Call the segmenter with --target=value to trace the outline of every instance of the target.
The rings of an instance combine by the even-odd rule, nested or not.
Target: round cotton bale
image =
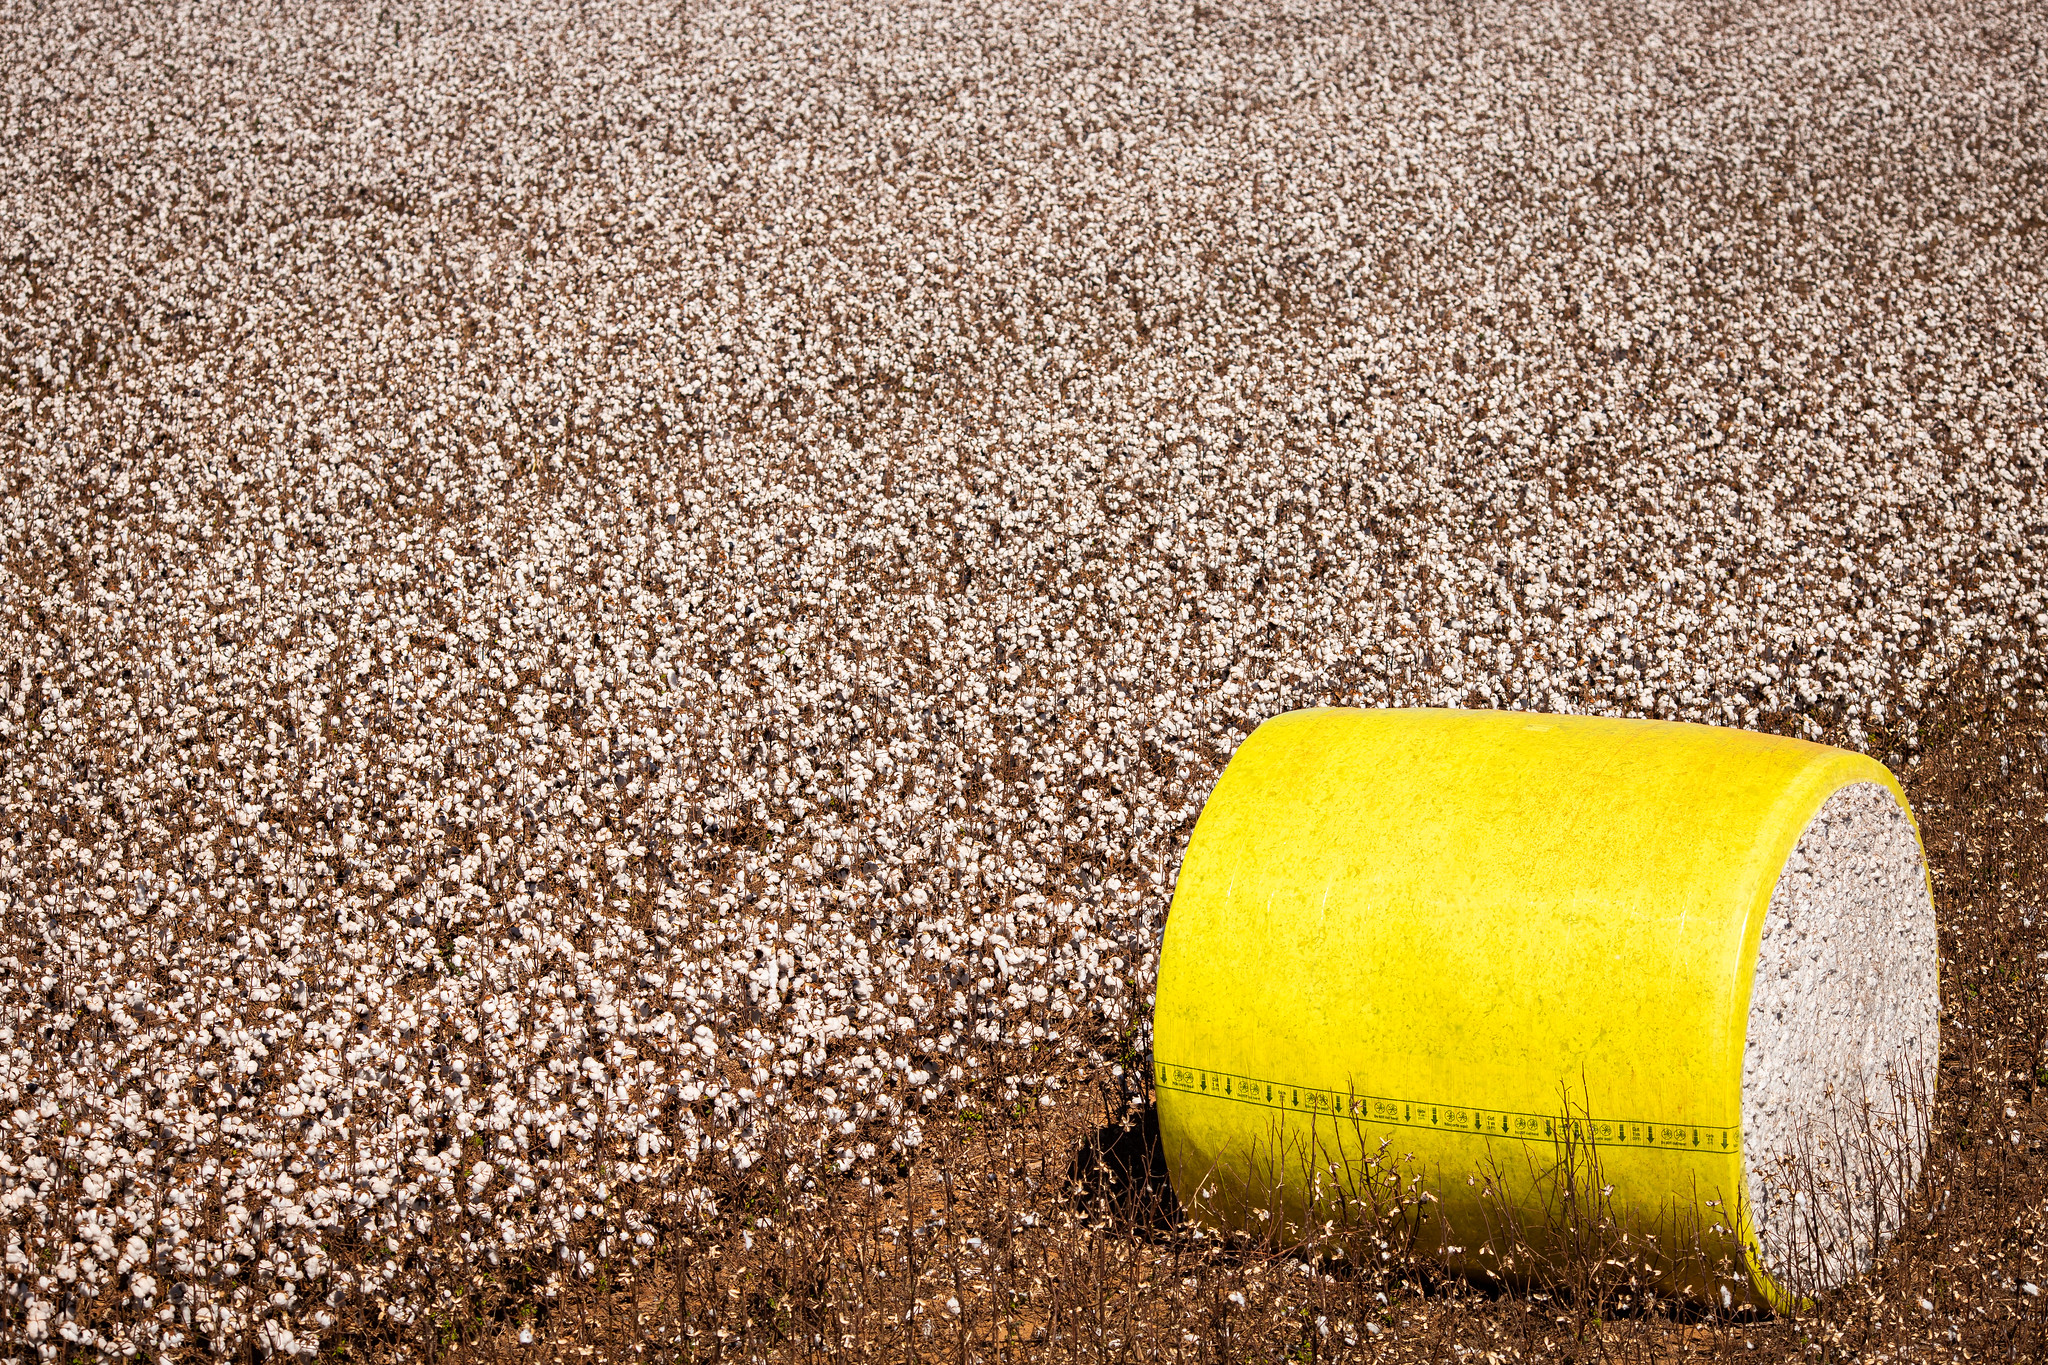
[[[1287,1238],[1398,1235],[1463,1272],[1515,1281],[1597,1244],[1638,1259],[1674,1293],[1779,1307],[1858,1272],[1897,1226],[1920,1171],[1938,1042],[1935,922],[1916,826],[1897,781],[1869,757],[1800,741],[1695,725],[1493,712],[1317,709],[1275,717],[1243,742],[1203,808],[1183,863],[1162,946],[1154,1024],[1154,1076],[1167,1163],[1182,1205],[1205,1224]]]

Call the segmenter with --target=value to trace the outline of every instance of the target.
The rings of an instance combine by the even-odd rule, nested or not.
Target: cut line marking
[[[1642,1118],[1571,1117],[1420,1099],[1358,1094],[1158,1061],[1155,1065],[1155,1082],[1160,1089],[1316,1117],[1345,1118],[1376,1124],[1555,1144],[1563,1137],[1592,1144],[1719,1156],[1740,1153],[1740,1129],[1734,1125],[1711,1125]],[[1559,1126],[1568,1120],[1573,1131],[1560,1135]]]

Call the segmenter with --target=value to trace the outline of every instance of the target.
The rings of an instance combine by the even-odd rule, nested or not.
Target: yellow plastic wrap
[[[1783,1306],[1784,1296],[1761,1269],[1742,1201],[1741,1084],[1749,997],[1763,918],[1780,871],[1818,806],[1847,783],[1880,782],[1907,804],[1892,775],[1869,757],[1805,742],[1687,724],[1477,711],[1317,709],[1284,714],[1263,724],[1234,755],[1199,818],[1184,861],[1161,949],[1154,1031],[1155,1077],[1164,1143],[1174,1188],[1193,1216],[1212,1225],[1292,1235],[1390,1203],[1388,1179],[1415,1181],[1433,1197],[1401,1213],[1420,1245],[1460,1267],[1515,1278],[1505,1221],[1538,1250],[1589,1209],[1564,1209],[1592,1172],[1610,1192],[1598,1204],[1660,1263],[1668,1289]]]

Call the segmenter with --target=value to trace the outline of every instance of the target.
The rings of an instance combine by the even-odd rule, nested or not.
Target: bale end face
[[[1921,1172],[1938,1054],[1938,988],[1935,920],[1922,853],[1910,818],[1886,786],[1860,781],[1834,792],[1811,819],[1777,879],[1762,928],[1748,1015],[1741,1098],[1746,1195],[1766,1270],[1783,1289],[1804,1294],[1832,1288],[1867,1269],[1874,1251],[1899,1227]]]

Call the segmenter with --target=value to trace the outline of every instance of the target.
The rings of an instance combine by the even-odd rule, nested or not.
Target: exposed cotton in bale
[[[1796,740],[1697,725],[1491,712],[1324,710],[1279,715],[1246,739],[1210,795],[1187,849],[1162,945],[1154,1026],[1154,1071],[1166,1157],[1180,1202],[1204,1223],[1294,1237],[1388,1213],[1388,1189],[1429,1193],[1393,1208],[1417,1246],[1470,1273],[1514,1277],[1517,1240],[1541,1255],[1582,1254],[1586,1236],[1561,1226],[1566,1206],[1624,1232],[1672,1293],[1781,1306],[1858,1270],[1893,1225],[1918,1172],[1936,1039],[1934,923],[1915,829],[1895,779],[1869,757]]]
[[[1889,790],[1875,783],[1856,783],[1835,792],[1812,818],[1778,878],[1763,924],[1748,1017],[1742,1096],[1743,1145],[1752,1215],[1767,1265],[1775,1277],[1810,1289],[1830,1288],[1866,1268],[1874,1249],[1897,1227],[1919,1174],[1938,1053],[1938,989],[1935,921],[1922,854],[1910,819]]]

